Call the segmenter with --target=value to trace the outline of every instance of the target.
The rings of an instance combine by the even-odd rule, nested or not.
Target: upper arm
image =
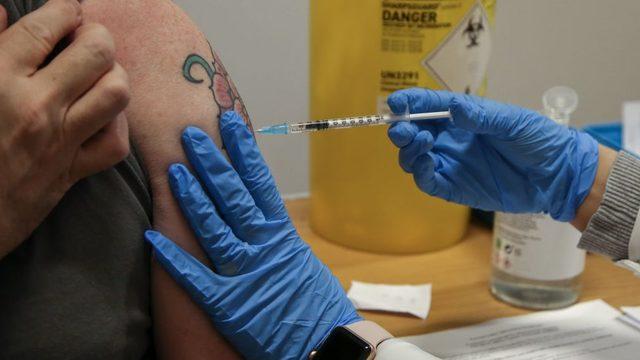
[[[203,35],[178,7],[168,0],[88,0],[83,3],[85,19],[102,23],[110,30],[116,42],[118,62],[127,70],[131,85],[131,101],[126,113],[129,123],[132,140],[140,152],[145,167],[148,172],[153,194],[154,227],[165,234],[201,260],[204,256],[170,192],[166,172],[169,164],[186,161],[180,142],[180,134],[187,125],[195,125],[206,131],[220,144],[218,129],[218,117],[222,111],[234,109],[243,112],[247,121],[246,112],[236,90]],[[157,351],[161,357],[198,358],[215,355],[218,359],[234,353],[215,331],[210,321],[203,313],[157,264],[152,271],[152,284],[154,327]]]

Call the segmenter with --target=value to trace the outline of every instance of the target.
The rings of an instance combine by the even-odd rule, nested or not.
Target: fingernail
[[[188,171],[184,165],[178,163],[172,164],[169,168],[168,175],[170,186],[175,194],[182,194],[185,188],[185,183],[187,176]]]
[[[182,136],[184,142],[185,141],[197,143],[199,143],[208,136],[199,128],[194,126],[190,126],[184,129]]]
[[[153,230],[147,230],[144,235],[146,241],[154,248],[156,256],[159,255],[163,255],[163,253],[169,244],[167,243],[168,239],[164,237],[161,233]]]
[[[177,163],[170,165],[169,170],[169,175],[173,178],[178,179],[182,176],[181,167],[182,167],[181,164]]]
[[[183,134],[183,147],[188,158],[191,164],[194,165],[195,156],[208,156],[215,150],[211,149],[216,147],[212,140],[209,138],[208,134],[199,128],[195,127],[188,127]]]
[[[393,112],[397,114],[400,113],[404,113],[405,111],[408,107],[408,98],[406,94],[401,93],[399,94],[392,94],[388,99],[388,104],[392,111]]]
[[[147,230],[146,232],[145,230],[144,236],[146,241],[153,245],[156,245],[158,240],[158,235],[160,234],[156,231],[151,230]]]
[[[220,120],[220,125],[221,131],[225,130],[234,130],[237,124],[241,128],[246,126],[242,117],[236,113],[232,111],[228,111],[223,114]]]
[[[233,111],[226,111],[221,118],[221,120],[225,123],[231,122],[234,121],[237,116],[237,114]]]
[[[413,135],[409,123],[405,122],[398,122],[389,132],[389,136],[392,141],[396,146],[401,148],[409,144],[413,139]]]

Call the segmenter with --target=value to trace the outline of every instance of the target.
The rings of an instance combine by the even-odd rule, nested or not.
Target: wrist
[[[586,228],[591,218],[598,208],[603,198],[605,192],[607,180],[609,176],[617,155],[617,152],[609,148],[599,145],[598,160],[598,164],[595,178],[587,196],[577,209],[575,218],[570,223],[579,230],[582,231]]]
[[[375,358],[378,346],[393,336],[383,328],[374,322],[364,320],[360,320],[350,324],[334,328],[324,341],[309,355],[309,359],[320,360],[339,358],[347,354],[353,355],[354,358],[371,360]]]
[[[365,339],[371,343],[376,348],[380,343],[394,337],[388,331],[376,323],[368,320],[361,319],[361,320],[345,326],[347,328],[353,332],[357,335]]]

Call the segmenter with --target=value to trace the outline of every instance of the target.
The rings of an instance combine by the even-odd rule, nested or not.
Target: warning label
[[[452,26],[451,21],[440,21],[438,14],[438,10],[441,6],[439,2],[430,2],[426,3],[417,1],[384,1],[382,4],[382,41],[381,48],[383,52],[396,52],[423,53],[424,29],[444,28],[448,28]]]
[[[491,50],[491,37],[488,17],[484,7],[478,3],[472,7],[465,17],[443,42],[424,59],[423,64],[427,69],[440,83],[444,88],[458,92],[477,93],[482,85],[489,61]]]
[[[414,87],[425,87],[479,94],[483,89],[485,76],[491,50],[490,20],[488,14],[492,12],[494,2],[487,0],[382,0],[380,8],[379,19],[381,23],[378,110],[383,111],[386,97],[397,90]]]

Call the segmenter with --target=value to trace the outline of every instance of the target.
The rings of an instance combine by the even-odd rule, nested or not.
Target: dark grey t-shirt
[[[0,359],[138,359],[152,356],[151,327],[149,304],[149,270],[150,252],[143,240],[143,232],[151,225],[151,198],[146,176],[136,156],[132,155],[116,167],[81,181],[72,187],[55,209],[27,240],[0,262]],[[10,24],[46,1],[0,0],[0,4],[8,11]]]

